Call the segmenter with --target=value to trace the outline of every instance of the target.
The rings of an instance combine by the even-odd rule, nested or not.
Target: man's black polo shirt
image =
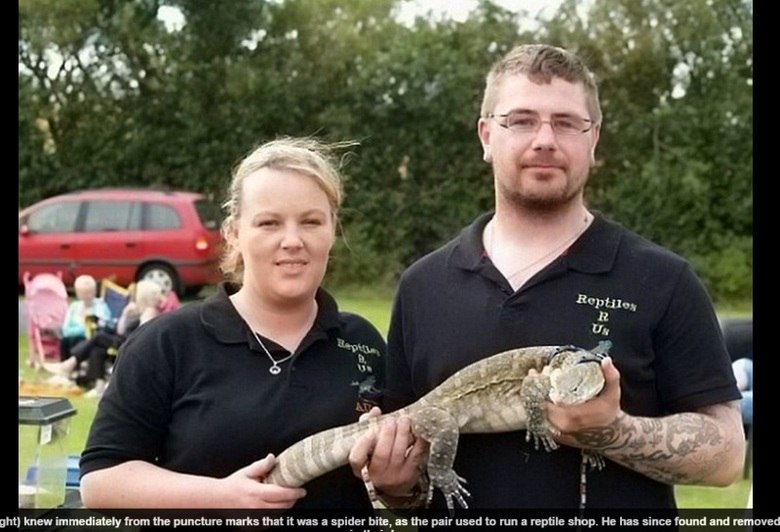
[[[612,341],[611,355],[621,375],[622,407],[631,415],[660,416],[740,398],[709,296],[686,261],[599,215],[585,233],[562,255],[514,292],[483,251],[482,232],[491,214],[479,218],[454,240],[415,263],[403,274],[395,302],[388,336],[387,409],[393,409],[424,394],[454,372],[479,359],[512,348],[540,345],[574,344],[588,349],[607,339]],[[565,447],[551,453],[535,450],[522,433],[461,436],[455,467],[456,472],[467,479],[475,508],[527,508],[578,507],[580,451]],[[609,461],[605,470],[588,474],[588,507],[667,507],[673,505],[672,489]]]

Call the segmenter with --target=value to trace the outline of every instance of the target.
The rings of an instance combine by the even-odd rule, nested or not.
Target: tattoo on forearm
[[[730,449],[730,443],[721,432],[722,427],[710,416],[699,413],[689,413],[677,414],[663,418],[630,417],[622,412],[610,425],[579,432],[575,436],[578,442],[588,448],[600,450],[603,454],[624,465],[664,483],[700,483],[719,466]]]

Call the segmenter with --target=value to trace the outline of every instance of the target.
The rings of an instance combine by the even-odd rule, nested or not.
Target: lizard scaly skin
[[[385,418],[404,416],[410,418],[413,434],[430,443],[427,467],[430,483],[429,500],[435,487],[441,490],[450,509],[454,509],[453,498],[463,507],[468,508],[464,497],[469,495],[453,468],[460,433],[480,433],[505,432],[527,429],[526,439],[533,439],[537,449],[540,443],[549,451],[559,447],[553,439],[553,429],[547,421],[545,405],[548,400],[561,404],[577,404],[592,398],[600,392],[605,382],[599,363],[609,348],[609,342],[603,342],[591,352],[572,346],[541,346],[509,350],[478,361],[458,371],[417,401],[397,411],[313,434],[289,447],[277,457],[277,463],[264,482],[290,487],[298,487],[319,476],[346,464],[352,445],[367,431],[376,430]]]

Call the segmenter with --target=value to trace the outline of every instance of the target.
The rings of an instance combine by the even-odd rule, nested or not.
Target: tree
[[[604,116],[599,153],[599,165],[592,178],[590,197],[592,203],[643,235],[674,250],[691,260],[715,296],[737,297],[752,294],[752,4],[739,0],[701,0],[696,2],[609,0],[597,1],[583,18],[577,10],[576,1],[568,0],[547,29],[548,39],[578,49],[590,62],[599,79]]]
[[[413,261],[448,240],[478,213],[492,207],[491,169],[482,162],[476,127],[485,74],[492,63],[517,43],[539,41],[563,45],[582,55],[598,77],[604,114],[598,158],[587,193],[590,205],[693,261],[716,297],[750,297],[752,262],[752,3],[739,0],[600,0],[587,4],[566,0],[550,20],[541,20],[537,30],[520,30],[527,14],[511,12],[482,0],[464,22],[422,16],[407,27],[394,17],[401,0],[238,0],[228,3],[188,0],[21,0],[19,6],[19,105],[20,205],[75,188],[113,185],[164,186],[201,191],[221,200],[233,165],[257,144],[281,135],[315,135],[329,141],[358,140],[361,146],[344,156],[346,198],[342,226],[346,241],[338,245],[329,272],[331,282],[390,283]],[[162,8],[178,10],[184,22],[180,28],[168,29],[159,16]]]

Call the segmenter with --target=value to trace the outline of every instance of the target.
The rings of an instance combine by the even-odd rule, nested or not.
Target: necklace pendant
[[[279,364],[291,359],[293,355],[292,353],[285,357],[279,360],[273,358],[273,357],[260,338],[260,336],[254,331],[252,331],[257,341],[265,354],[272,363],[272,365],[269,369],[269,373],[273,375],[279,375],[282,370]]]

